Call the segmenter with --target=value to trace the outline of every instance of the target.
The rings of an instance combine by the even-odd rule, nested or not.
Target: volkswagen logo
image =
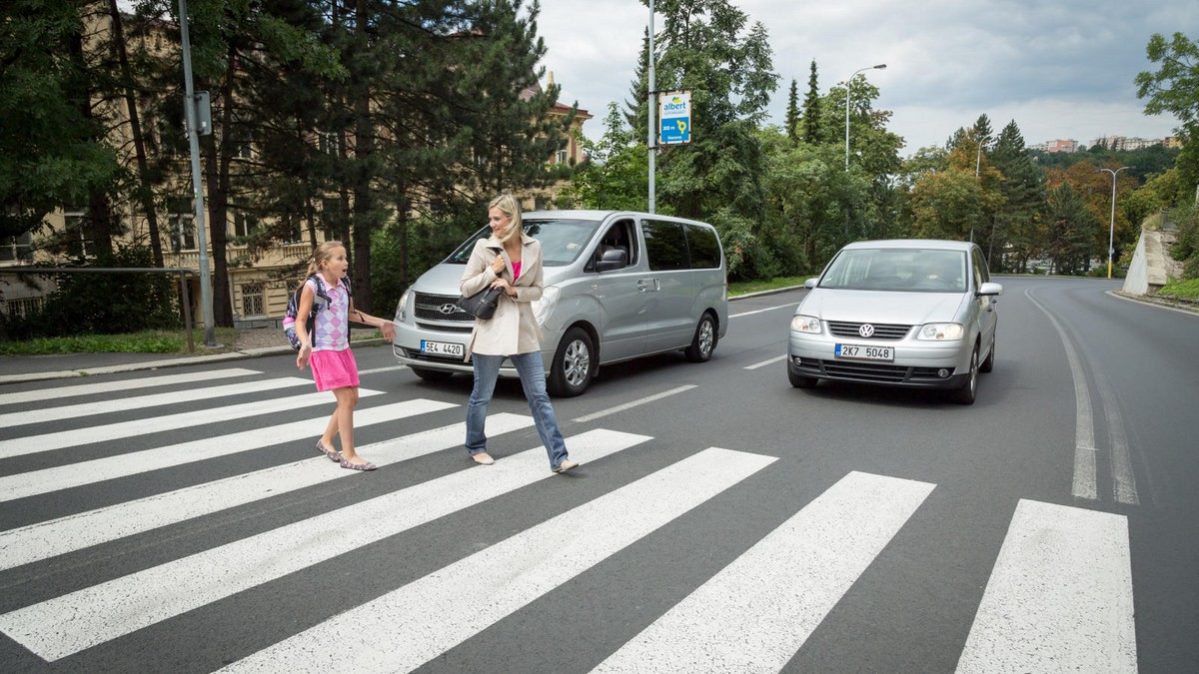
[[[858,330],[860,336],[864,338],[868,338],[872,337],[875,331],[874,326],[868,323],[865,323],[860,326]]]
[[[438,309],[443,315],[449,315],[454,313],[458,310],[454,303],[446,303],[441,305]]]

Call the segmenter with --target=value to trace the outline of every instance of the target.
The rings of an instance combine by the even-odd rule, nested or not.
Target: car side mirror
[[[804,283],[804,288],[809,289],[814,289],[817,285],[819,279],[817,276],[812,278],[808,278]]]
[[[603,252],[599,260],[596,264],[596,270],[599,272],[611,271],[625,267],[628,263],[628,255],[626,251],[622,249],[611,249]]]
[[[982,283],[976,294],[980,296],[996,296],[1001,295],[1003,289],[1001,284],[992,282]]]

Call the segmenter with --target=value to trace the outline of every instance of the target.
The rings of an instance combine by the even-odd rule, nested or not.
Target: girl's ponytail
[[[344,247],[340,241],[330,240],[319,245],[310,256],[305,277],[306,278],[319,271],[321,262],[331,258],[333,249],[339,247]]]

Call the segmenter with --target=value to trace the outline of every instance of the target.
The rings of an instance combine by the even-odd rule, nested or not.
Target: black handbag
[[[484,320],[490,319],[495,313],[499,298],[503,290],[497,287],[488,287],[470,296],[462,296],[455,302],[456,306],[476,318]]]

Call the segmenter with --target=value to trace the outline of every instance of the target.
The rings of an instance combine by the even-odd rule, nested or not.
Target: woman
[[[467,409],[466,449],[477,464],[490,465],[495,461],[486,451],[485,418],[503,360],[509,358],[517,370],[539,434],[548,454],[551,468],[554,472],[565,473],[579,464],[570,460],[546,390],[546,382],[539,341],[540,333],[531,305],[542,296],[543,280],[541,244],[523,233],[519,204],[510,194],[502,194],[489,203],[490,238],[476,242],[460,284],[460,293],[470,296],[490,286],[503,290],[495,313],[489,320],[476,319],[465,357],[473,362],[474,384]]]

